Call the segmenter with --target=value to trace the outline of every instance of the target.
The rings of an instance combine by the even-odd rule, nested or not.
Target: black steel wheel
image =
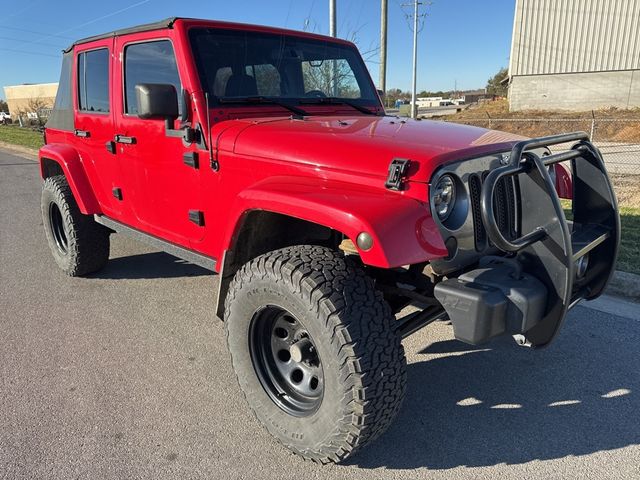
[[[45,234],[53,256],[60,268],[70,276],[79,276],[94,272],[102,268],[108,260],[110,247],[109,230],[96,222],[91,215],[85,215],[81,213],[65,176],[59,175],[45,179],[42,192],[41,207]]]
[[[234,276],[225,299],[225,328],[233,367],[245,398],[258,419],[277,440],[298,455],[322,463],[342,461],[383,433],[397,414],[404,394],[406,380],[404,352],[395,328],[395,317],[369,277],[359,268],[340,253],[324,247],[304,245],[286,248],[262,255],[243,266]]]
[[[281,308],[274,306],[267,306],[254,314],[251,324],[249,336],[251,357],[255,371],[264,389],[274,402],[287,413],[296,416],[306,416],[317,410],[322,401],[324,383],[322,365],[318,352],[306,328],[292,314]]]
[[[67,253],[67,243],[68,243],[66,234],[64,230],[64,224],[61,212],[58,206],[54,201],[49,204],[49,219],[52,236],[58,249],[63,255]]]

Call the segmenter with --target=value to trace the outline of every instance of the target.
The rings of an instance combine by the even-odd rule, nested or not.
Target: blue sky
[[[0,86],[26,83],[57,82],[61,57],[60,50],[75,39],[172,16],[207,18],[284,27],[302,30],[306,24],[308,30],[328,34],[328,0],[191,0],[183,2],[172,0],[112,0],[108,2],[81,0],[25,0],[18,2],[5,0],[0,18]],[[500,68],[508,64],[515,0],[492,0],[486,3],[475,0],[433,0],[422,11],[428,13],[419,38],[418,90],[452,90],[456,81],[458,89],[485,87],[486,80]],[[412,9],[400,6],[409,0],[389,0],[388,88],[411,89],[412,34],[405,16]],[[347,37],[355,32],[362,52],[379,46],[380,0],[337,0],[338,36]],[[378,78],[377,53],[368,65],[376,83]],[[0,99],[5,95],[0,88]]]

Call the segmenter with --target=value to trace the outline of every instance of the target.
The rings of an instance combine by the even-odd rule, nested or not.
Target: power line
[[[35,41],[32,43],[36,43],[48,46],[52,48],[57,48],[61,49],[66,47],[66,45],[56,44],[52,44],[48,42],[39,41]],[[6,40],[19,42],[23,42],[23,40],[24,39],[1,36],[0,37],[1,40]]]
[[[27,54],[32,55],[42,56],[54,58],[60,58],[60,55],[47,54],[39,52],[26,51],[22,50],[12,49],[1,47],[0,46],[0,50],[7,51],[15,53]]]
[[[15,12],[9,14],[4,17],[4,20],[17,16],[31,9],[35,4],[40,3],[41,0],[35,0],[37,1],[33,1],[23,8]]]
[[[147,3],[152,0],[143,0],[118,10],[93,19],[83,23],[67,29],[59,31],[54,34],[49,34],[44,36],[41,40],[54,37],[55,36],[72,31],[80,29],[86,26],[100,21],[105,19],[119,14],[142,5]],[[23,43],[27,45],[35,43],[35,41]]]
[[[31,30],[20,28],[10,26],[0,25],[1,30],[2,29],[6,29],[25,33],[29,33],[39,35],[45,35],[45,33],[36,31],[35,30]],[[69,40],[74,40],[74,38],[66,36],[50,34],[48,37],[55,38],[53,37]]]

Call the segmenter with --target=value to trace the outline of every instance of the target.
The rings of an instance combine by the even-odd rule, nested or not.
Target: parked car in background
[[[4,112],[0,112],[0,124],[8,124],[12,122],[11,117],[8,113]]]

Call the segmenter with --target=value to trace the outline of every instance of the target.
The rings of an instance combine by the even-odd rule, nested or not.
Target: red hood
[[[434,169],[440,164],[464,158],[509,150],[515,142],[524,138],[516,135],[475,127],[438,121],[417,121],[392,117],[362,117],[312,116],[301,120],[277,118],[257,118],[222,122],[214,128],[220,136],[219,148],[238,154],[306,164],[317,169],[356,172],[362,175],[387,177],[389,163],[395,158],[407,158],[413,160],[410,175],[412,181],[428,182]]]

